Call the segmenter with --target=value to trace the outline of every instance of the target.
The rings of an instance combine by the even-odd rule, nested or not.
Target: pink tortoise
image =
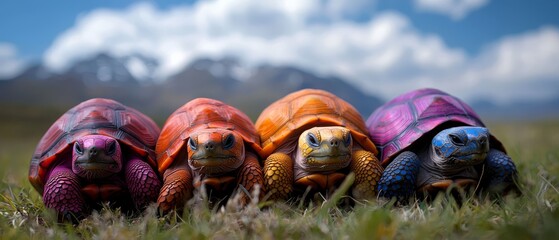
[[[56,211],[58,215],[59,221],[66,220],[74,221],[85,216],[89,209],[98,207],[100,202],[108,201],[117,203],[125,208],[132,204],[134,210],[141,209],[157,198],[161,184],[157,174],[154,169],[156,166],[154,149],[160,130],[150,118],[136,110],[113,100],[97,98],[83,102],[67,111],[50,127],[39,143],[32,158],[29,171],[29,180],[36,190],[42,195],[45,206]]]

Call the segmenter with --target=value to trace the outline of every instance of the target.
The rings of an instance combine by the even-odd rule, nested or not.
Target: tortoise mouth
[[[89,159],[78,159],[75,161],[75,165],[81,169],[86,170],[105,170],[112,171],[117,170],[118,166],[118,164],[114,159],[110,158],[103,158],[91,159],[87,158]]]
[[[340,155],[330,155],[314,156],[310,156],[306,158],[304,164],[301,164],[302,169],[308,172],[321,172],[323,173],[332,171],[336,171],[344,168],[348,166],[351,160],[350,154],[342,154]]]
[[[193,165],[208,166],[215,166],[226,165],[229,163],[233,162],[238,159],[237,158],[236,156],[207,156],[203,157],[198,157],[190,159],[193,164]]]
[[[241,165],[243,161],[239,160],[236,156],[209,156],[205,157],[193,158],[189,160],[189,164],[193,170],[197,171],[203,174],[219,174],[229,172],[237,169]]]
[[[305,162],[309,165],[315,165],[334,164],[342,164],[350,161],[350,154],[337,154],[335,155],[312,155],[307,157]]]
[[[478,152],[474,153],[466,154],[453,156],[451,157],[453,164],[460,166],[468,166],[475,165],[479,164],[484,161],[488,153],[484,152]]]
[[[459,159],[467,158],[469,159],[476,158],[480,158],[487,154],[487,152],[475,152],[473,153],[463,154],[455,155],[452,157]]]
[[[112,175],[120,171],[120,166],[115,161],[109,162],[93,162],[87,161],[76,162],[74,165],[73,171],[79,176],[88,179],[94,179],[107,177]]]
[[[83,163],[76,163],[76,165],[85,170],[107,170],[116,168],[119,166],[115,163],[117,162],[108,163],[100,162],[85,162]]]

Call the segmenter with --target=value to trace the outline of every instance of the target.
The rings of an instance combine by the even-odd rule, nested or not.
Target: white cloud
[[[477,97],[486,97],[505,101],[524,98],[547,97],[559,94],[549,89],[550,84],[558,85],[559,68],[555,67],[559,56],[559,30],[553,27],[544,28],[500,40],[487,47],[477,56],[468,56],[463,49],[449,48],[439,36],[423,33],[416,29],[405,16],[397,12],[381,12],[366,22],[354,22],[327,11],[331,2],[319,1],[294,1],[225,0],[221,1],[202,1],[191,5],[161,11],[149,4],[137,4],[126,10],[97,10],[82,16],[73,27],[62,34],[48,50],[44,57],[45,63],[52,68],[62,70],[76,60],[102,52],[121,57],[138,53],[158,60],[159,64],[155,71],[157,76],[164,78],[180,71],[185,65],[199,57],[210,57],[219,58],[235,56],[248,65],[265,63],[296,65],[321,74],[334,74],[347,79],[365,91],[388,98],[409,90],[422,87],[437,87],[466,99]],[[142,75],[145,71],[130,62],[135,74]]]
[[[463,18],[470,12],[477,9],[482,7],[487,4],[490,0],[414,0],[416,6],[420,11],[433,12],[441,14],[447,15],[455,20],[459,20]]]
[[[483,51],[481,55],[471,60],[471,65],[466,74],[472,83],[483,85],[488,84],[488,88],[484,88],[479,92],[491,95],[498,100],[506,101],[512,98],[528,98],[532,99],[537,98],[544,98],[556,97],[559,93],[559,69],[556,64],[559,63],[559,29],[550,26],[513,36],[509,36],[489,46]]]
[[[18,55],[16,47],[10,43],[0,42],[0,79],[7,79],[15,76],[20,73],[23,69],[25,65],[24,60]]]

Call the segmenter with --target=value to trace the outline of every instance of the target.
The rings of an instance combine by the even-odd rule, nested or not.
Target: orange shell
[[[333,94],[326,91],[314,89],[304,89],[299,91],[292,93],[278,100],[263,110],[256,122],[255,126],[260,136],[262,149],[262,157],[265,158],[276,151],[280,147],[285,145],[296,144],[296,140],[302,132],[310,128],[318,126],[342,126],[347,128],[351,131],[353,139],[362,146],[364,150],[370,151],[377,156],[377,149],[368,136],[368,131],[362,117],[354,107],[347,102]]]
[[[52,164],[61,159],[65,158],[77,138],[87,135],[95,134],[109,136],[114,138],[141,156],[146,157],[146,161],[154,168],[156,165],[154,149],[160,130],[156,123],[147,116],[137,110],[110,99],[95,98],[83,102],[64,113],[47,131],[41,139],[37,146],[32,158],[29,171],[29,180],[36,190],[42,193],[48,171]]]
[[[245,144],[254,150],[257,154],[261,154],[260,142],[252,121],[248,117],[248,116],[238,109],[217,100],[205,98],[197,98],[185,104],[171,114],[164,125],[157,143],[156,149],[158,169],[161,174],[170,166],[183,147],[186,147],[186,143],[189,137],[193,132],[204,129],[225,129],[234,131],[242,136]]]

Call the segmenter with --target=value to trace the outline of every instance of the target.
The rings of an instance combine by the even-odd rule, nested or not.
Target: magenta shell
[[[146,160],[152,167],[156,168],[155,153],[155,145],[160,132],[159,128],[153,120],[137,110],[110,99],[94,98],[81,103],[67,111],[52,125],[41,139],[35,150],[30,164],[29,175],[29,179],[36,190],[42,193],[46,179],[45,178],[51,166],[61,159],[70,159],[64,158],[65,154],[70,154],[69,150],[76,139],[83,136],[92,134],[103,135],[115,138],[129,150],[133,151]]]
[[[478,126],[485,126],[478,116],[469,105],[457,98],[439,90],[427,88],[413,91],[404,94],[397,97],[380,107],[371,114],[366,123],[372,140],[379,150],[381,163],[385,166],[399,153],[411,145],[422,136],[442,124],[450,121],[455,122],[461,125]],[[495,137],[491,136],[491,146],[505,151],[502,145]]]

